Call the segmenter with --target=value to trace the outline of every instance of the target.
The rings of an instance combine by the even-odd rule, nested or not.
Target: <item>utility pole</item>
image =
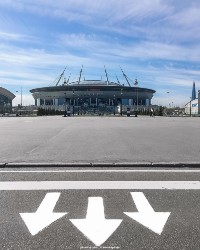
[[[65,106],[64,117],[66,117],[66,92],[64,93],[65,97],[64,104]]]
[[[134,84],[136,88],[136,110],[138,113],[138,81],[136,77],[135,82]]]
[[[21,88],[21,108],[22,106],[22,86]]]
[[[22,86],[20,89],[21,96],[20,107],[22,107]],[[18,89],[16,92],[17,93],[19,93]]]
[[[120,105],[121,103],[120,107],[121,105],[120,110],[120,114],[122,117],[122,99],[123,89],[121,89],[121,98]]]

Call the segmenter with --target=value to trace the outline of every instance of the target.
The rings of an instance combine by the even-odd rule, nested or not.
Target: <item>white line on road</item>
[[[9,181],[0,182],[0,190],[104,190],[102,189],[109,190],[123,190],[125,189],[130,190],[134,189],[143,190],[161,190],[165,189],[172,190],[200,190],[200,181]]]
[[[169,170],[171,169],[165,170],[160,170],[162,169],[154,170],[150,169],[140,170],[125,170],[113,169],[111,170],[29,170],[7,170],[0,170],[0,173],[115,173],[113,172],[120,173],[125,173],[134,172],[138,173],[147,172],[151,172],[156,173],[156,172],[160,173],[164,172],[165,173],[194,173],[196,172],[200,173],[200,170]]]

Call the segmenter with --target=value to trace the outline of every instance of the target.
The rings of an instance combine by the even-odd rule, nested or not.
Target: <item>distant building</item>
[[[12,110],[12,101],[15,97],[15,95],[6,89],[2,87],[0,87],[0,113],[2,114],[6,113],[10,113]]]
[[[192,93],[191,99],[185,106],[185,114],[190,115],[196,115],[200,114],[200,92],[198,92],[198,98],[196,98],[196,95],[195,82],[193,82]]]
[[[185,114],[190,115],[190,114],[193,115],[197,115],[199,114],[199,110],[198,106],[199,108],[199,103],[198,103],[199,101],[197,97],[195,100],[192,100],[185,105]]]
[[[195,100],[196,99],[196,95],[195,82],[193,82],[192,95],[192,100]]]

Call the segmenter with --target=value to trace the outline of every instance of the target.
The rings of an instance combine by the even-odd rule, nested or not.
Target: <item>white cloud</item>
[[[104,74],[103,65],[107,65],[108,70],[112,71],[119,70],[119,63],[133,79],[136,75],[146,87],[162,89],[168,86],[184,88],[189,88],[192,81],[200,82],[199,64],[200,56],[200,28],[199,24],[200,18],[200,4],[195,0],[187,1],[157,0],[152,1],[146,0],[126,0],[122,1],[110,0],[93,1],[89,0],[56,0],[36,0],[32,1],[22,0],[18,1],[6,0],[0,2],[0,10],[3,21],[0,27],[0,69],[0,82],[16,86],[20,85],[29,87],[46,86],[56,78],[66,65],[70,66],[66,73],[72,72],[76,78],[83,63],[86,78],[94,78],[98,75]],[[46,30],[47,26],[42,27],[45,34],[41,32],[40,27],[28,26],[25,21],[27,17],[22,16],[24,12],[37,20],[38,15],[48,21],[53,19],[56,27],[65,26],[65,31],[53,27]],[[11,10],[24,18],[13,19],[15,15],[6,16]],[[79,30],[73,29],[73,23],[79,24]],[[182,98],[187,98],[184,91]]]
[[[154,0],[153,3],[148,0],[134,0],[136,1],[128,0],[119,1],[111,0],[107,1],[107,0],[96,1],[86,0],[70,0],[66,1],[60,0],[55,1],[49,0],[45,0],[41,1],[37,0],[28,2],[25,0],[18,1],[6,0],[1,2],[0,3],[2,7],[8,6],[6,7],[12,8],[18,11],[27,11],[38,14],[68,19],[70,21],[79,21],[81,20],[87,22],[92,20],[93,22],[101,20],[103,22],[113,23],[117,22],[133,20],[137,22],[156,15],[160,16],[171,11],[171,6],[167,5],[165,1],[159,0]]]
[[[171,19],[171,21],[178,26],[183,26],[187,28],[189,27],[187,26],[192,27],[194,25],[195,25],[200,22],[200,3],[194,5],[187,7],[189,8],[185,8],[181,11],[174,15]]]
[[[22,34],[17,33],[1,32],[0,30],[0,38],[2,42],[2,40],[17,41],[30,41],[35,38]]]
[[[144,41],[135,43],[135,42],[127,44],[122,44],[117,40],[112,40],[105,37],[95,35],[75,34],[69,34],[61,36],[60,40],[61,44],[62,44],[69,48],[75,48],[87,52],[92,52],[97,55],[97,54],[101,54],[107,56],[114,56],[119,58],[128,58],[151,59],[158,59],[169,60],[182,61],[189,62],[187,61],[195,62],[200,60],[200,46],[198,45],[191,47],[186,47],[181,45],[177,45],[160,42]]]

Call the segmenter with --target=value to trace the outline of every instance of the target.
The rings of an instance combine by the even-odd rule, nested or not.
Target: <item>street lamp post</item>
[[[137,88],[138,84],[138,81],[136,77],[135,82],[134,84],[136,88],[136,110],[135,117],[137,117],[138,111],[138,86]]]
[[[64,93],[65,97],[64,104],[65,106],[64,117],[66,117],[66,92]]]
[[[115,116],[115,94],[114,97],[114,106],[113,113]]]
[[[22,86],[20,89],[21,94],[20,92],[21,96],[20,105],[20,114],[21,116],[22,103]],[[19,91],[16,91],[16,93],[19,93]]]
[[[191,105],[192,97],[190,97],[190,118],[192,114],[192,111],[191,113],[192,109],[191,111]]]
[[[73,91],[73,117],[74,115],[74,99],[75,101],[74,96],[74,88]]]
[[[77,102],[78,110],[77,114],[79,115],[79,96],[78,94]]]
[[[123,91],[122,93],[123,89],[121,89],[121,98],[120,107],[121,105],[120,110],[120,114],[122,117],[122,97]]]
[[[169,91],[165,93],[169,94],[168,95],[168,102],[169,100],[169,96],[170,92]]]
[[[20,90],[21,94],[21,98],[20,105],[22,108],[22,86]],[[19,91],[16,91],[16,93],[19,93]]]

